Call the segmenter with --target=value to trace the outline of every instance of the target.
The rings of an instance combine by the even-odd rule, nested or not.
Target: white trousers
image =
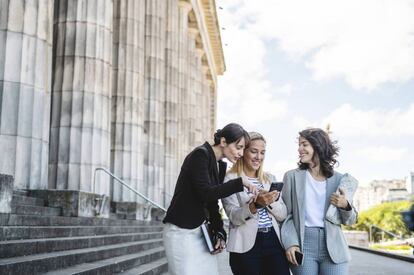
[[[164,227],[163,238],[169,269],[169,275],[218,275],[218,264],[216,255],[211,255],[208,250],[202,235],[200,227],[193,229],[184,229],[172,224],[167,223]]]

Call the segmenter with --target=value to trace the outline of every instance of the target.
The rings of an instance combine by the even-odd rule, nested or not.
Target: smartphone
[[[303,253],[299,251],[295,251],[295,256],[296,260],[299,265],[302,265],[303,261]]]
[[[282,189],[284,184],[282,183],[284,182],[272,182],[270,187],[269,192],[275,191],[275,190],[280,192]]]

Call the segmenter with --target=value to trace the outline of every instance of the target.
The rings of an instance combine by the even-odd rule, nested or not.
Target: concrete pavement
[[[408,262],[395,259],[366,252],[351,249],[352,260],[350,264],[350,271],[349,275],[414,275],[414,264]],[[218,256],[219,268],[220,275],[232,275],[228,260],[229,254],[230,253],[224,252]]]

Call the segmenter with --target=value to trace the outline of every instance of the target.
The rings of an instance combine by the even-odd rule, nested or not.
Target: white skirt
[[[202,235],[200,227],[193,229],[185,229],[169,223],[164,226],[163,238],[169,269],[169,275],[218,275],[218,264],[216,255],[211,255],[208,250]]]

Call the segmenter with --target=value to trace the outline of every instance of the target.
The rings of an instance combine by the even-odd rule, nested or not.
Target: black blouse
[[[207,209],[213,230],[217,232],[221,232],[225,235],[223,228],[223,223],[219,212],[218,199],[223,198],[243,190],[242,178],[238,178],[229,181],[223,184],[224,177],[226,172],[226,163],[222,161],[216,161],[215,155],[213,149],[210,144],[207,142],[196,148],[185,158],[177,181],[173,198],[167,212],[164,223],[171,223],[182,228],[193,229],[201,225],[206,218],[206,213],[205,209]]]

